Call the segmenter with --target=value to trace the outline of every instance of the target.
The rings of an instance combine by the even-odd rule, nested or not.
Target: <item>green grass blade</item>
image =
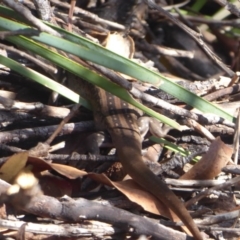
[[[76,103],[79,103],[84,106],[88,108],[92,108],[90,106],[85,99],[81,98],[79,95],[68,88],[37,72],[24,66],[9,58],[0,55],[0,63],[8,67],[12,70],[27,78],[31,79],[37,82],[54,91],[55,91]]]
[[[9,41],[20,46],[29,50],[35,53],[41,53],[40,55],[45,58],[51,61],[59,66],[76,75],[106,90],[119,97],[125,101],[140,109],[147,114],[158,119],[163,122],[166,123],[176,129],[180,129],[180,125],[171,119],[159,114],[143,105],[131,97],[131,95],[126,90],[111,82],[105,78],[71,60],[36,43],[24,37],[8,37]],[[6,61],[1,63],[11,68],[12,66],[6,65]],[[17,67],[23,71],[19,63]],[[27,76],[34,80],[36,79],[31,76]],[[59,92],[55,88],[54,91]],[[68,94],[65,95],[67,98]],[[41,83],[44,84],[46,83]]]
[[[69,36],[79,40],[79,45],[70,41],[50,35],[46,33],[41,33],[40,36],[32,36],[31,38],[46,44],[62,50],[77,56],[85,59],[113,69],[123,73],[131,76],[145,82],[150,82],[154,85],[159,85],[161,82],[160,88],[166,92],[203,112],[213,113],[222,117],[230,121],[234,121],[234,117],[227,113],[222,109],[212,104],[190,92],[176,84],[164,77],[160,74],[153,72],[135,63],[130,60],[116,54],[88,40],[73,34],[65,32]],[[20,28],[26,28],[26,26],[22,24],[6,19],[0,17],[0,28],[6,30],[16,30]]]

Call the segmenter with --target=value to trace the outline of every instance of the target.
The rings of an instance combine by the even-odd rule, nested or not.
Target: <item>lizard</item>
[[[142,147],[142,137],[139,128],[139,119],[142,115],[141,111],[108,92],[82,79],[78,78],[72,82],[75,84],[74,89],[78,91],[83,97],[89,101],[93,109],[94,119],[97,130],[107,130],[111,137],[113,143],[117,150],[117,154],[125,170],[131,177],[131,178],[147,191],[154,195],[158,199],[164,203],[168,207],[172,210],[187,227],[190,231],[195,239],[200,240],[203,238],[198,228],[181,200],[168,188],[167,184],[153,173],[143,162],[141,153]],[[165,135],[166,131],[162,134]]]
[[[136,182],[147,191],[148,191],[170,208],[188,228],[196,240],[202,240],[203,238],[198,228],[184,205],[168,187],[166,183],[156,176],[143,162],[141,151],[142,138],[139,127],[139,118],[142,114],[142,112],[106,91],[89,83],[79,77],[75,82],[73,75],[69,74],[77,85],[72,88],[73,90],[77,89],[84,98],[89,101],[93,109],[95,125],[98,130],[102,130],[107,129],[117,150],[118,156],[125,170],[132,178]]]

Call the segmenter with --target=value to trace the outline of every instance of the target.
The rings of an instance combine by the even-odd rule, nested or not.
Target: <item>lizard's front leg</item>
[[[164,137],[168,134],[167,133],[173,128],[169,126],[152,117],[143,116],[138,119],[138,125],[139,129],[142,139],[142,141],[149,130],[152,135],[153,135],[160,138]]]

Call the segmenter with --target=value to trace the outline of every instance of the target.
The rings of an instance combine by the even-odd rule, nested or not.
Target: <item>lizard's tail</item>
[[[125,146],[118,152],[118,155],[124,168],[129,175],[140,185],[155,196],[173,211],[188,228],[193,235],[196,240],[202,240],[203,238],[198,228],[187,210],[182,202],[168,187],[165,182],[164,182],[149,170],[142,160],[141,152],[141,148],[140,144],[136,143],[126,144],[121,146]],[[122,139],[114,140],[115,144],[118,143]],[[130,142],[133,139],[129,139]]]

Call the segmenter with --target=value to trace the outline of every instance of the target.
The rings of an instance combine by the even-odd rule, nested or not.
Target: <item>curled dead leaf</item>
[[[179,178],[182,179],[194,179],[198,180],[205,179],[212,179],[218,175],[221,171],[223,167],[225,167],[231,158],[233,150],[232,148],[223,143],[219,137],[212,142],[210,147],[207,153],[203,155],[203,156],[200,161],[193,166],[189,171]]]

